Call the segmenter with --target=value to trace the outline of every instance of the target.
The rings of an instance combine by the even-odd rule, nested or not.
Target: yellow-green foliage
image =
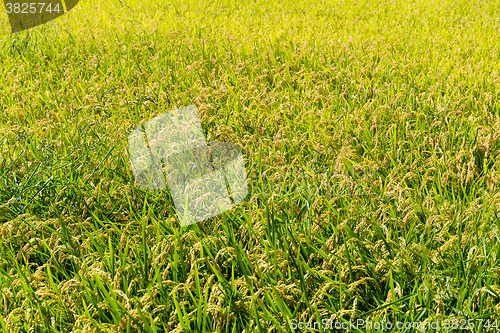
[[[438,319],[497,318],[499,299],[499,175],[500,123],[498,118],[500,5],[493,1],[322,1],[236,1],[84,0],[65,16],[30,31],[8,36],[6,16],[2,13],[0,51],[0,327],[8,332],[290,332],[290,320],[308,321],[364,319],[374,321],[430,321]],[[180,229],[169,192],[142,190],[135,187],[128,159],[127,136],[133,128],[159,114],[190,104],[197,105],[209,141],[233,141],[242,147],[250,177],[248,198],[242,205],[214,219]]]

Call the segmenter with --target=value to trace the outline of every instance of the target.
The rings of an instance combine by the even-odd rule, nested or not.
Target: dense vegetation
[[[0,59],[0,327],[9,332],[290,332],[290,321],[352,320],[426,322],[441,319],[495,319],[500,309],[500,219],[500,181],[499,58],[500,5],[493,1],[356,1],[290,0],[274,1],[193,1],[85,0],[66,15],[40,27],[13,35],[7,34],[7,20],[1,22]],[[250,191],[245,203],[221,216],[181,229],[168,191],[141,190],[135,186],[127,152],[127,136],[133,128],[159,114],[190,104],[197,105],[208,140],[236,142],[244,150]]]

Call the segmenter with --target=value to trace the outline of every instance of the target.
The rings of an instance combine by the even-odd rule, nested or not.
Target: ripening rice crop
[[[500,309],[499,241],[500,174],[499,53],[500,5],[493,1],[311,1],[193,1],[83,0],[69,13],[36,29],[0,37],[0,325],[5,332],[292,332],[294,322],[342,322],[360,319],[373,322],[423,322],[473,319],[474,330],[490,331]],[[201,223],[181,228],[168,190],[155,191],[136,188],[128,157],[127,136],[134,128],[160,114],[191,104],[197,106],[207,141],[236,142],[245,154],[249,193],[244,202],[232,210]]]

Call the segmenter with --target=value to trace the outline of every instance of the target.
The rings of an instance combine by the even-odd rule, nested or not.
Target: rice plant
[[[0,19],[0,149],[0,327],[7,332],[326,332],[331,329],[297,324],[323,322],[340,325],[360,320],[373,323],[423,323],[392,330],[438,332],[466,329],[481,332],[495,331],[500,307],[500,190],[499,52],[500,4],[494,1],[352,0],[214,1],[106,0],[95,2],[83,0],[69,13],[34,29],[8,35],[8,21]],[[248,176],[249,195],[237,208],[197,224],[181,228],[169,190],[145,190],[135,186],[127,149],[127,136],[136,127],[158,115],[193,103],[198,109],[207,141],[233,142],[243,149]],[[373,325],[345,329],[349,332],[380,331]]]

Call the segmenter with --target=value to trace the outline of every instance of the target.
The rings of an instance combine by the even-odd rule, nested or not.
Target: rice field
[[[327,0],[238,1],[82,0],[71,12],[34,29],[9,35],[7,15],[0,13],[0,328],[5,332],[323,332],[334,330],[297,324],[323,322],[340,325],[361,320],[367,322],[422,323],[421,332],[497,331],[500,308],[500,147],[499,60],[500,2],[494,1]],[[189,105],[197,106],[207,141],[235,142],[243,151],[250,193],[237,208],[200,223],[181,228],[169,190],[145,190],[135,186],[127,148],[127,137],[134,128],[159,115]],[[374,325],[340,330],[348,332],[377,332]],[[404,326],[396,332],[417,332],[419,328]]]

